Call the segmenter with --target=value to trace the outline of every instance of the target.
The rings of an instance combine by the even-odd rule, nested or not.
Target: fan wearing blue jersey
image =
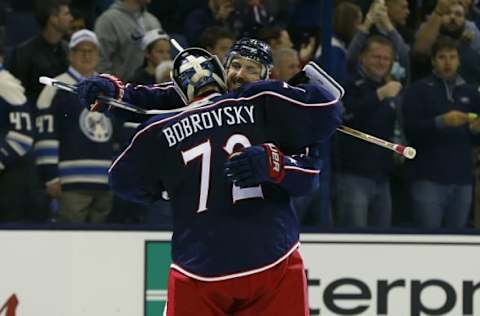
[[[306,84],[295,87],[279,81],[260,81],[244,85],[239,89],[226,94],[226,76],[217,58],[200,49],[192,48],[184,51],[175,58],[172,77],[176,91],[190,106],[189,110],[173,114],[155,116],[142,125],[125,150],[110,168],[110,179],[113,190],[128,199],[149,202],[159,199],[162,191],[166,190],[171,198],[174,217],[172,244],[172,264],[169,279],[167,315],[280,315],[287,311],[291,315],[308,315],[308,310],[305,277],[302,260],[298,252],[299,228],[297,217],[291,206],[289,192],[279,185],[286,177],[285,157],[280,150],[293,152],[310,144],[328,139],[340,123],[340,111],[338,105],[338,94],[317,85]],[[262,184],[253,186],[243,178],[233,179],[238,185],[232,184],[228,175],[224,176],[224,164],[240,156],[237,152],[257,146],[267,153],[268,161],[262,168],[268,170],[268,177],[256,179]],[[262,160],[248,159],[252,165]]]
[[[46,186],[48,194],[59,201],[58,221],[68,223],[104,223],[113,206],[112,193],[109,189],[107,171],[114,155],[116,143],[115,134],[120,131],[118,124],[110,118],[102,114],[89,111],[79,104],[78,99],[72,94],[59,90],[54,87],[44,87],[37,101],[37,116],[36,123],[38,138],[35,144],[36,162],[39,173]],[[69,45],[69,57],[70,65],[67,71],[56,78],[70,84],[74,84],[94,74],[99,56],[99,42],[94,32],[84,29],[76,32],[72,35]]]
[[[20,81],[3,67],[3,50],[2,39],[0,39],[0,193],[0,222],[6,222],[32,220],[31,212],[35,206],[32,202],[34,195],[35,188],[32,184],[36,178],[32,175],[34,170],[32,162],[28,154],[31,150],[34,140],[34,135],[33,124],[31,116],[31,108],[24,93],[24,89]]]

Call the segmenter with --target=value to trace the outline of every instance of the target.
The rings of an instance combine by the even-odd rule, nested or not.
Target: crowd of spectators
[[[108,186],[107,170],[111,161],[134,131],[135,125],[83,109],[73,95],[39,84],[38,77],[49,76],[73,84],[86,77],[99,73],[107,73],[134,84],[159,84],[168,81],[175,49],[169,42],[172,37],[184,46],[200,46],[215,54],[222,60],[236,39],[246,36],[256,37],[270,43],[273,53],[272,79],[287,81],[312,59],[322,66],[321,19],[330,16],[321,14],[322,0],[222,0],[182,1],[181,8],[173,1],[127,0],[48,0],[16,1],[0,0],[0,222],[40,222],[168,224],[172,221],[167,198],[150,206],[134,204],[111,195]],[[480,227],[480,135],[480,3],[475,0],[332,0],[332,36],[327,71],[345,87],[343,124],[381,138],[411,145],[417,149],[417,159],[407,161],[382,148],[345,135],[338,135],[320,147],[323,164],[319,189],[308,196],[293,199],[304,226],[353,228],[380,227],[459,228]],[[31,31],[27,34],[20,33],[18,28]]]

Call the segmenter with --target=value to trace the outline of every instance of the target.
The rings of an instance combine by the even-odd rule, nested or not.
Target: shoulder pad
[[[0,95],[4,100],[10,104],[15,106],[22,105],[26,103],[26,97],[24,93],[24,89],[20,81],[7,71],[3,70],[4,71],[0,71]]]
[[[48,109],[50,106],[55,96],[58,89],[55,87],[49,86],[45,86],[42,90],[37,100],[37,104],[36,105],[39,110]],[[54,78],[54,79],[70,84],[76,84],[76,83],[75,79],[71,77],[68,73],[64,73],[60,75]]]
[[[320,86],[326,90],[330,93],[337,99],[341,99],[345,93],[344,88],[330,76],[319,66],[315,62],[311,61],[305,66],[304,65],[303,71],[305,71],[305,75],[309,78],[311,84],[315,84]]]

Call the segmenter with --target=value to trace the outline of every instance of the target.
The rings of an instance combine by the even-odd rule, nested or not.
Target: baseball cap
[[[159,39],[163,39],[168,41],[170,38],[167,33],[166,33],[161,29],[154,29],[152,30],[151,30],[146,33],[145,34],[142,39],[142,49],[144,50],[152,43]]]
[[[69,44],[70,49],[82,42],[90,42],[94,44],[95,44],[98,48],[99,44],[97,37],[95,33],[91,31],[86,29],[82,29],[72,34]]]

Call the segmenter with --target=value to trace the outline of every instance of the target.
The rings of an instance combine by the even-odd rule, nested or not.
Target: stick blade
[[[55,80],[49,77],[45,76],[40,76],[39,79],[39,83],[49,86],[54,86],[54,84]]]

